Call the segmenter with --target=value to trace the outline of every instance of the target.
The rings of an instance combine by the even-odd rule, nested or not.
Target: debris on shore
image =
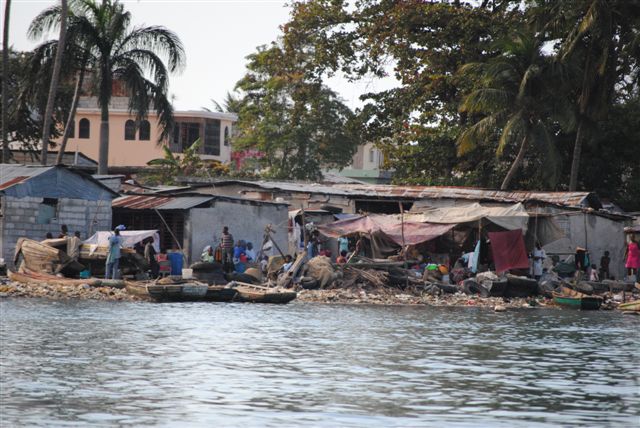
[[[9,281],[5,278],[0,286],[0,297],[16,297],[45,298],[53,300],[82,299],[121,301],[135,301],[146,300],[141,298],[127,293],[126,289],[121,289],[108,286],[101,286],[95,287],[88,284],[67,285],[53,284],[45,282],[39,283],[22,283]]]

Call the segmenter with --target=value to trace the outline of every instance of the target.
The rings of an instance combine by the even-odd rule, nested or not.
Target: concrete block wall
[[[263,239],[264,229],[267,224],[272,224],[276,231],[274,238],[277,244],[283,251],[287,251],[288,245],[287,225],[288,219],[288,208],[284,205],[254,205],[221,201],[216,201],[214,206],[210,208],[199,208],[190,210],[189,217],[185,225],[185,250],[189,258],[189,263],[199,260],[202,249],[207,245],[217,245],[221,236],[223,227],[228,226],[235,240],[243,240],[253,243],[257,254]]]
[[[43,198],[35,197],[15,198],[6,196],[2,198],[3,216],[1,220],[2,226],[2,232],[0,236],[0,253],[9,267],[13,267],[13,258],[16,242],[21,236],[36,240],[43,240],[48,232],[52,233],[54,237],[58,236],[62,224],[66,224],[71,234],[77,230],[81,232],[81,238],[85,239],[98,230],[109,230],[111,226],[111,200],[93,201],[74,199],[58,199],[57,218],[52,219],[49,224],[37,224],[37,219],[39,207]]]

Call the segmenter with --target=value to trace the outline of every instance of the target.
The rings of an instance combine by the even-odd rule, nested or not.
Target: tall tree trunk
[[[522,141],[521,146],[518,153],[516,158],[510,168],[500,187],[501,190],[507,190],[516,172],[520,166],[524,158],[525,153],[529,143],[528,137],[526,134]]]
[[[11,0],[6,0],[4,16],[3,42],[2,67],[2,115],[1,119],[2,123],[2,163],[6,163],[9,161],[11,154],[9,149],[8,132],[8,90],[9,68],[9,36],[10,8]]]
[[[61,142],[56,160],[56,164],[62,164],[63,155],[66,148],[67,142],[70,135],[71,127],[75,119],[75,115],[80,94],[83,83],[85,71],[84,64],[83,64],[81,69],[78,73],[74,95],[68,118],[65,127],[62,142]]]
[[[98,174],[108,174],[108,163],[109,141],[109,110],[108,103],[101,106],[101,111],[100,134],[98,168]]]
[[[49,137],[55,100],[62,63],[62,57],[64,53],[66,33],[68,8],[67,5],[67,0],[61,0],[60,32],[57,47],[52,76],[50,84],[47,103],[44,115],[42,137],[41,162],[42,166],[47,164]]]
[[[576,135],[572,160],[570,176],[569,190],[574,192],[577,188],[577,185],[579,169],[581,157],[581,153],[583,141],[584,127],[584,122],[585,120],[581,118],[579,124]]]

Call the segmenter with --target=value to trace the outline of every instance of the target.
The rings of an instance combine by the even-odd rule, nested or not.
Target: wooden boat
[[[636,312],[640,313],[640,300],[636,300],[634,301],[628,302],[620,304],[618,307],[619,310],[627,312]]]
[[[16,272],[9,270],[8,273],[8,278],[12,281],[28,284],[40,284],[44,283],[58,285],[78,285],[78,286],[87,284],[94,287],[101,286],[101,280],[93,278],[91,279],[72,279],[45,274],[35,274],[31,272]]]
[[[27,268],[35,272],[42,272],[50,274],[61,272],[63,269],[68,268],[74,271],[78,272],[84,269],[83,265],[71,259],[66,252],[43,243],[26,238],[19,238],[16,244],[14,259],[14,265],[18,266],[18,260],[22,255],[22,266]]]
[[[504,292],[504,297],[527,297],[537,295],[538,283],[535,279],[509,274],[506,275],[507,281],[507,285]]]
[[[504,295],[508,285],[508,281],[505,277],[500,279],[490,281],[490,285],[489,290],[490,296],[495,297],[500,297]]]
[[[204,300],[208,290],[208,285],[206,284],[195,282],[189,282],[178,284],[162,284],[154,282],[146,283],[146,288],[149,295],[153,298],[160,301],[193,301]]]
[[[150,296],[147,289],[147,283],[142,281],[125,281],[125,288],[128,294],[133,295],[139,297],[149,298]]]
[[[230,302],[234,300],[238,294],[237,290],[233,288],[229,288],[225,286],[214,285],[210,285],[205,295],[204,300],[208,301],[219,302]]]
[[[561,287],[559,292],[553,292],[553,299],[556,304],[574,309],[591,310],[595,310],[599,309],[603,300],[600,296],[590,296],[571,289],[567,287]]]
[[[236,290],[238,294],[237,299],[238,301],[255,303],[268,303],[285,304],[293,300],[297,297],[297,293],[294,291],[285,290],[281,289],[255,285],[251,284],[233,281],[228,285]]]

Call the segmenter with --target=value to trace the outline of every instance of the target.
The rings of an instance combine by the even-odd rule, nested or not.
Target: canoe
[[[210,285],[205,295],[204,300],[208,301],[219,302],[232,302],[237,295],[237,291],[233,288],[228,288],[225,286],[214,285]]]
[[[297,297],[297,293],[294,291],[285,290],[276,288],[267,287],[233,281],[228,285],[238,292],[237,300],[242,302],[261,303],[285,304],[293,300]]]
[[[600,296],[590,296],[571,289],[567,287],[560,287],[560,292],[553,292],[553,299],[556,304],[569,308],[585,310],[595,310],[599,309],[603,300]]]
[[[28,272],[16,272],[9,270],[8,273],[8,278],[12,281],[27,284],[41,284],[45,283],[49,284],[65,286],[74,285],[80,286],[86,284],[95,287],[101,286],[101,280],[93,278],[91,279],[71,279],[44,274],[35,274]]]
[[[205,300],[209,285],[193,281],[175,284],[160,284],[155,281],[125,281],[127,292],[136,296],[147,296],[159,301],[180,302],[186,302],[190,301]]]
[[[489,293],[491,297],[500,297],[504,295],[508,285],[508,280],[505,278],[501,278],[501,279],[489,281],[490,282]]]
[[[507,285],[505,289],[504,296],[507,297],[527,297],[537,295],[538,289],[538,283],[535,279],[509,274],[506,275],[507,281]]]
[[[633,301],[620,304],[618,307],[619,310],[633,312],[640,312],[640,300],[635,300],[637,301]]]
[[[146,287],[147,283],[140,281],[125,281],[125,288],[128,294],[133,295],[139,297],[144,297],[149,298],[150,296]]]

